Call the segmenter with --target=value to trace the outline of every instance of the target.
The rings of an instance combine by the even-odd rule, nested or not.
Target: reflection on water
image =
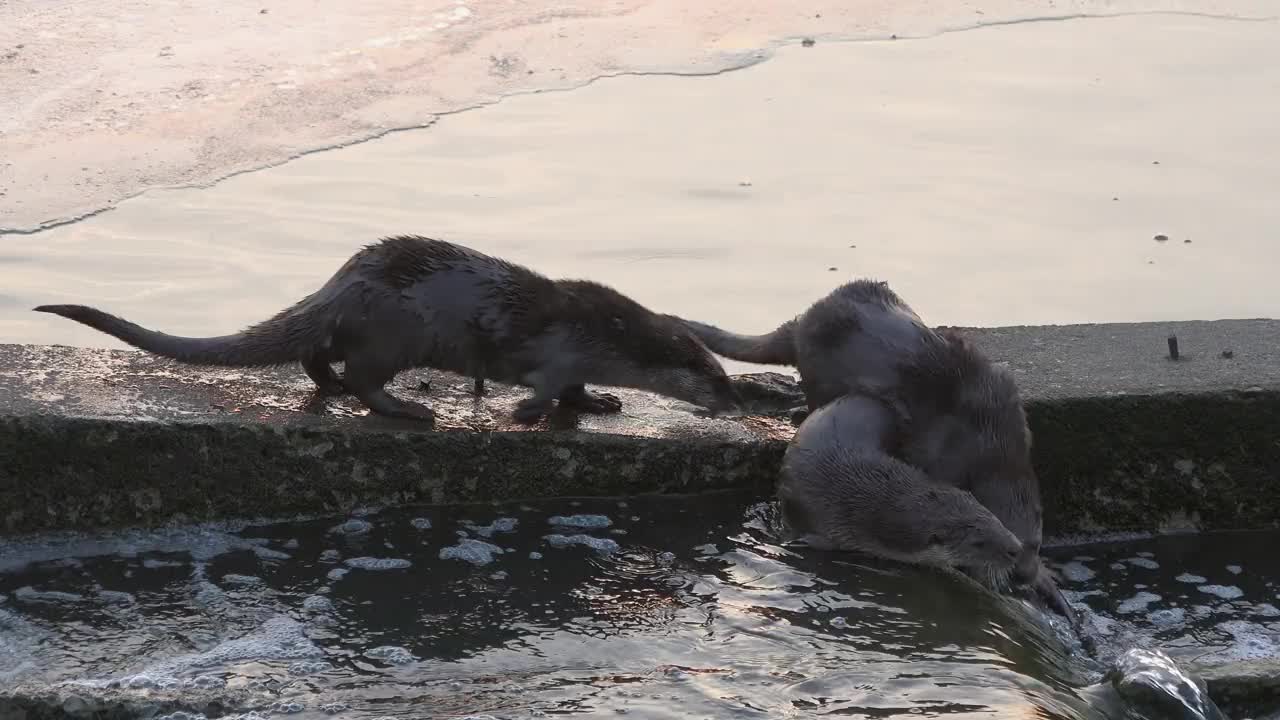
[[[0,686],[66,682],[126,688],[131,692],[195,688],[232,697],[237,711],[288,711],[292,716],[360,718],[489,714],[526,718],[546,713],[651,717],[761,717],[828,714],[863,716],[1103,717],[1080,689],[1101,679],[1100,667],[1072,652],[1053,628],[1023,605],[927,571],[781,547],[772,531],[772,505],[741,493],[688,497],[393,510],[347,519],[181,530],[5,544],[0,584]],[[1091,601],[1084,575],[1090,560],[1062,553],[1068,585]],[[1091,617],[1096,625],[1133,619],[1113,611]],[[1124,600],[1125,592],[1103,584],[1109,597]]]
[[[641,77],[605,80],[578,91],[512,98],[496,106],[444,118],[437,125],[232,178],[212,188],[153,192],[84,222],[35,235],[0,237],[0,337],[14,341],[117,346],[93,330],[26,310],[40,303],[87,302],[159,329],[182,334],[223,334],[266,317],[318,287],[358,246],[384,234],[418,232],[460,242],[560,277],[584,276],[610,283],[658,310],[692,316],[746,332],[769,330],[850,276],[889,279],[931,324],[982,325],[1269,316],[1275,312],[1273,281],[1280,210],[1269,189],[1280,185],[1280,166],[1271,161],[1280,119],[1280,79],[1279,23],[1149,15],[994,27],[915,41],[850,43],[791,48],[755,68],[708,78]]]

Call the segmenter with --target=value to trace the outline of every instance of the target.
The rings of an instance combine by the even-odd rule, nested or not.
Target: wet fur
[[[81,322],[143,350],[189,364],[219,366],[273,366],[299,362],[323,394],[354,393],[377,414],[432,421],[434,415],[428,407],[388,395],[384,386],[403,370],[424,366],[472,376],[479,394],[485,378],[534,388],[534,395],[518,403],[515,418],[530,423],[552,410],[553,401],[585,412],[618,412],[622,404],[615,396],[587,391],[585,383],[643,389],[714,409],[729,409],[737,398],[720,363],[677,317],[654,313],[611,288],[586,280],[552,280],[521,266],[455,244],[417,236],[395,236],[367,245],[352,256],[319,290],[271,318],[232,335],[204,338],[179,337],[153,331],[96,309],[79,305],[47,305],[34,308]],[[330,364],[344,362],[345,375],[339,378]]]
[[[839,286],[796,318],[761,336],[738,335],[699,321],[685,321],[713,352],[746,362],[793,365],[798,369],[809,413],[848,393],[867,394],[887,401],[909,429],[904,444],[893,454],[938,481],[970,492],[1024,543],[1024,555],[1015,571],[1018,579],[1031,585],[1069,618],[1074,616],[1041,563],[1042,513],[1039,485],[1030,460],[1031,436],[1016,383],[1007,369],[993,363],[959,333],[931,329],[885,282],[858,280]]]
[[[885,450],[898,432],[896,413],[879,400],[864,396],[844,396],[815,411],[802,423],[785,454],[778,494],[784,520],[791,528],[817,547],[863,552],[903,562],[957,569],[993,589],[1006,590],[1005,582],[1022,548],[1021,542],[968,492],[934,481],[918,469],[892,457]]]

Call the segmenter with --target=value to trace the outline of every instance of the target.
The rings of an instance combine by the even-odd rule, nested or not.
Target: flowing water
[[[710,718],[836,715],[875,718],[917,716],[1083,718],[1121,717],[1093,689],[1108,656],[1153,641],[1179,658],[1275,656],[1280,636],[1276,570],[1257,549],[1280,536],[1192,536],[1049,550],[1072,597],[1087,605],[1085,632],[1098,640],[1103,665],[1088,658],[1070,634],[1020,600],[998,597],[939,573],[779,544],[771,504],[744,492],[688,497],[394,509],[342,518],[29,539],[0,546],[0,687],[52,685],[87,696],[104,687],[135,697],[218,697],[226,715],[310,718],[531,717],[548,715]]]

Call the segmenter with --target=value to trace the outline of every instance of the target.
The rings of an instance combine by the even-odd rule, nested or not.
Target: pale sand
[[[755,62],[779,41],[794,37],[911,36],[992,21],[1083,13],[1177,10],[1233,15],[1276,14],[1274,0],[1003,0],[945,3],[926,0],[808,0],[800,4],[766,0],[619,0],[534,4],[504,0],[385,0],[369,3],[308,3],[297,0],[78,0],[12,0],[0,3],[0,230],[28,230],[93,212],[149,187],[209,183],[232,172],[276,164],[306,151],[338,145],[432,122],[438,114],[473,107],[519,91],[574,87],[600,76],[633,72],[710,73]]]
[[[27,309],[41,302],[87,302],[168,332],[219,335],[271,314],[318,286],[357,246],[385,233],[419,232],[451,239],[529,264],[553,276],[587,276],[613,284],[653,307],[751,331],[767,330],[850,276],[887,278],[932,323],[983,325],[1265,316],[1276,315],[1280,169],[1280,23],[1163,15],[1020,24],[946,34],[926,40],[818,44],[781,50],[775,59],[735,73],[695,79],[659,77],[609,79],[572,92],[527,96],[440,120],[436,125],[225,180],[207,190],[152,191],[92,219],[29,236],[6,236],[0,249],[0,337],[13,341],[119,346],[101,334]]]

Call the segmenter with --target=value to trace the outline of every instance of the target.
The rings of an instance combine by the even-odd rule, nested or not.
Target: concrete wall
[[[404,373],[392,391],[433,405],[439,418],[435,430],[366,415],[354,397],[316,401],[301,370],[238,371],[185,368],[138,353],[43,346],[0,345],[0,532],[13,533],[206,519],[331,513],[386,503],[468,502],[517,497],[684,492],[746,484],[768,492],[792,426],[771,413],[799,402],[799,391],[782,376],[742,376],[738,381],[761,414],[735,419],[702,418],[681,403],[623,390],[624,414],[612,417],[555,417],[531,430],[512,425],[506,417],[526,391],[490,385],[490,395],[478,402],[466,393],[467,380],[439,373]],[[994,360],[1009,362],[1020,380],[1035,438],[1035,460],[1044,493],[1047,534],[1273,527],[1280,515],[1276,478],[1280,463],[1280,321],[1237,321],[968,329]],[[1178,336],[1181,360],[1169,360],[1166,337]]]

